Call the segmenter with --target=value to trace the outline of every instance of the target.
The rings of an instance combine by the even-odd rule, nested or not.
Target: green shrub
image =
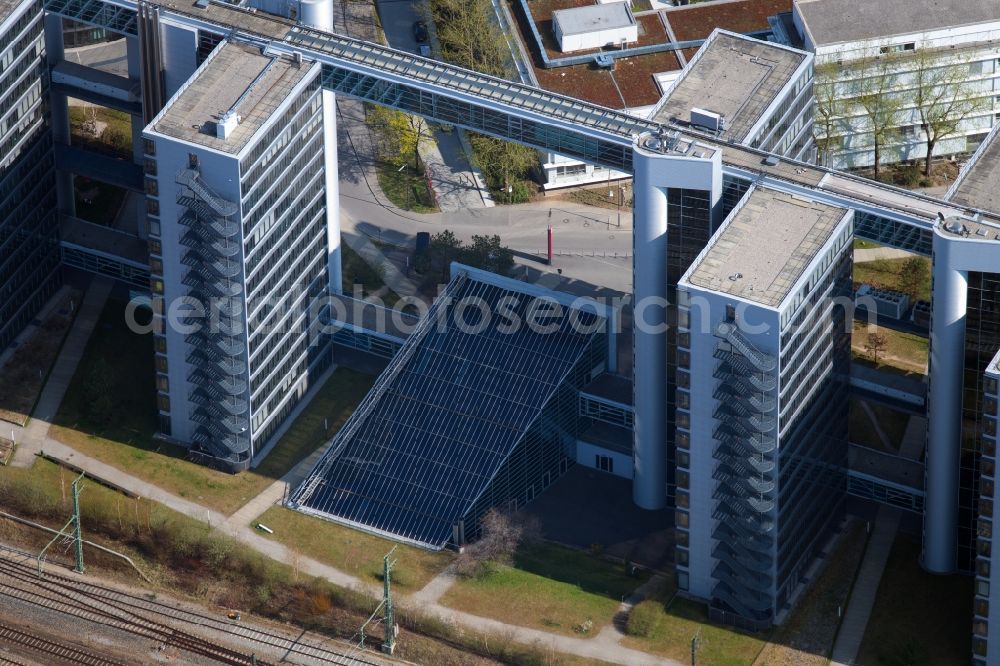
[[[626,631],[630,636],[644,637],[648,637],[656,631],[662,618],[663,608],[662,604],[656,600],[647,599],[634,606],[629,615],[626,625]]]

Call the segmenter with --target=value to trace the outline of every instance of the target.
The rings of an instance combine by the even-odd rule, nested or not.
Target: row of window
[[[41,0],[36,0],[31,6],[14,24],[10,26],[0,38],[0,52],[4,52],[4,59],[7,55],[8,49],[17,39],[19,45],[25,40],[22,34],[33,23],[37,21],[38,25],[33,27],[29,34],[29,38],[41,34],[42,30],[41,20],[42,18],[42,4]],[[10,50],[13,51],[15,57],[18,50],[24,46],[16,47]],[[0,73],[4,70],[0,67]]]
[[[976,574],[973,631],[973,654],[984,658],[988,653],[988,643],[987,636],[988,628],[992,543],[993,493],[995,474],[996,437],[997,429],[996,419],[999,415],[997,409],[997,380],[992,378],[986,378],[984,385],[985,394],[983,404],[984,428],[982,457],[980,461],[980,489],[978,507],[978,531],[976,545]]]

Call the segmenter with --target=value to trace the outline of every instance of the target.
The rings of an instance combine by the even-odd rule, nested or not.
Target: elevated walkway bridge
[[[436,122],[453,125],[624,172],[632,172],[632,148],[635,138],[644,133],[675,129],[611,109],[365,41],[300,26],[284,18],[251,11],[221,2],[155,0],[142,3],[163,17],[204,30],[255,43],[274,53],[298,54],[323,65],[323,84],[333,92],[422,116]],[[707,144],[723,148],[724,174],[781,191],[807,195],[814,200],[857,210],[856,233],[859,237],[929,255],[931,230],[938,215],[988,214],[945,201],[732,144],[720,142],[712,136],[683,128],[684,132]],[[134,0],[45,0],[45,10],[67,18],[130,36],[138,36],[138,3]]]

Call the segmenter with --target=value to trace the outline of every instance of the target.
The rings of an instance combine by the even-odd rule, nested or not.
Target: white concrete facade
[[[552,23],[554,34],[562,52],[569,52],[613,46],[620,46],[636,42],[638,38],[638,25],[627,2],[614,2],[557,10],[552,13]]]
[[[667,239],[668,189],[677,188],[707,191],[713,208],[720,201],[722,189],[721,151],[690,141],[678,143],[647,135],[639,138],[633,149],[634,179],[634,254],[633,267],[635,321],[634,346],[634,396],[635,418],[633,452],[634,477],[633,496],[638,505],[648,510],[666,507],[667,489],[667,444],[666,421],[667,397]]]
[[[874,149],[870,123],[859,106],[848,101],[862,89],[861,80],[883,75],[870,66],[857,70],[860,62],[873,62],[879,57],[893,56],[890,90],[906,99],[896,118],[897,132],[882,150],[882,163],[916,160],[926,157],[926,132],[922,129],[920,114],[914,105],[915,73],[919,67],[963,67],[969,70],[963,83],[955,85],[956,94],[963,98],[976,100],[976,108],[967,114],[955,133],[940,140],[934,147],[934,156],[964,155],[974,151],[1000,116],[1000,52],[995,43],[1000,37],[1000,18],[969,25],[943,26],[937,29],[882,35],[861,40],[821,41],[814,38],[800,1],[793,6],[793,19],[807,50],[816,53],[817,86],[833,80],[834,98],[845,101],[834,108],[835,120],[829,154],[820,160],[826,165],[838,169],[868,167],[874,163]],[[827,144],[825,123],[817,110],[816,127],[818,144]],[[931,65],[920,65],[921,58]]]

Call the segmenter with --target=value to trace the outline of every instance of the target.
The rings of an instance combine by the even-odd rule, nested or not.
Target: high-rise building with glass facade
[[[59,254],[52,144],[46,113],[47,73],[44,58],[43,13],[41,0],[30,2],[0,2],[0,350],[6,347],[38,311],[59,285]]]
[[[990,608],[1000,606],[1000,581],[994,580],[993,571],[1000,571],[1000,547],[994,548],[995,486],[997,461],[996,450],[998,436],[997,429],[1000,412],[997,405],[1000,400],[1000,350],[988,364],[983,380],[981,423],[982,428],[978,509],[978,525],[976,545],[975,587],[973,633],[973,661],[976,666],[985,666],[995,662],[1000,651],[1000,622],[990,623]]]
[[[711,611],[718,619],[757,630],[768,627],[789,602],[819,550],[829,540],[844,515],[848,438],[847,429],[851,323],[846,317],[851,285],[852,211],[763,188],[752,187],[678,284],[676,455],[677,472],[676,507],[678,584],[682,590],[711,601]]]

